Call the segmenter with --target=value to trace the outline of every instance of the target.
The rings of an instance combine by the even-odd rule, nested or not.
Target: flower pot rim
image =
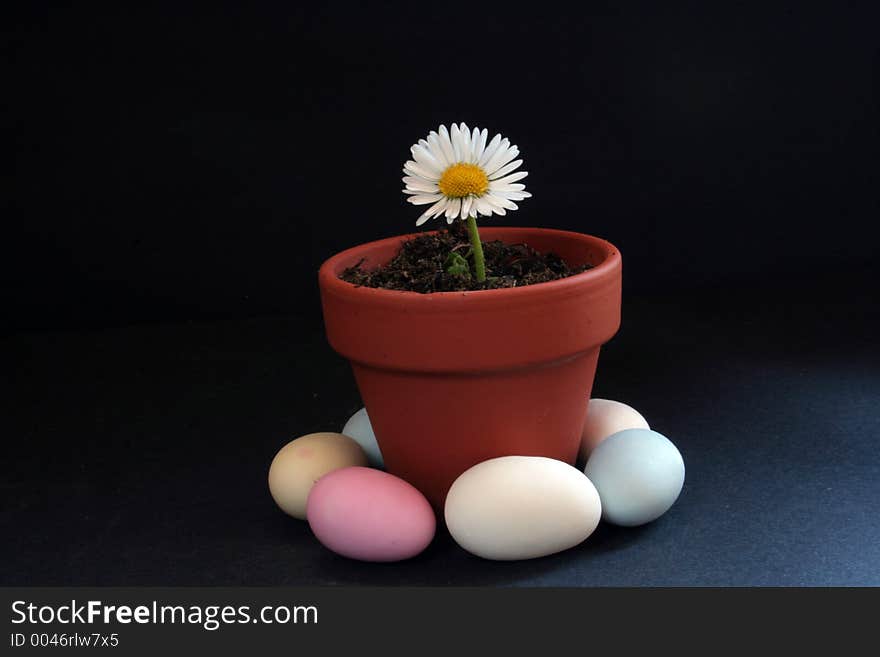
[[[328,258],[319,268],[319,283],[327,290],[347,297],[356,296],[365,300],[371,298],[376,301],[435,304],[442,300],[461,302],[466,299],[470,300],[501,301],[524,300],[549,294],[563,293],[568,289],[595,282],[613,275],[620,267],[621,256],[617,248],[609,242],[598,237],[580,232],[536,227],[514,227],[495,226],[480,228],[484,241],[501,233],[508,235],[512,233],[526,237],[530,234],[539,233],[543,235],[587,243],[603,252],[604,258],[600,263],[583,272],[560,279],[523,286],[484,290],[446,291],[428,293],[361,286],[342,280],[339,276],[345,261],[356,260],[362,253],[381,248],[426,234],[437,234],[436,230],[400,235],[364,243],[347,249]]]

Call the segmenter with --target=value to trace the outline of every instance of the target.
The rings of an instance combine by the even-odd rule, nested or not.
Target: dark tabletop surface
[[[876,298],[869,285],[844,295],[845,281],[833,281],[796,293],[767,287],[664,297],[625,298],[622,331],[603,349],[593,395],[629,402],[681,449],[688,473],[680,499],[664,517],[639,529],[601,526],[584,544],[561,554],[524,562],[488,562],[466,554],[442,531],[427,552],[405,563],[367,565],[333,555],[314,540],[306,523],[286,517],[274,506],[266,486],[267,468],[276,450],[295,436],[319,430],[338,430],[361,403],[347,364],[327,346],[314,307],[296,317],[55,332],[16,333],[3,338],[3,461],[0,566],[3,585],[714,585],[880,585],[880,366]]]

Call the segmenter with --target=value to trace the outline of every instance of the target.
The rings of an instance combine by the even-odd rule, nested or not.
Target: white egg
[[[597,489],[601,499],[603,520],[621,526],[635,526],[651,522],[667,511],[676,501],[681,491],[685,476],[685,467],[681,454],[672,442],[656,431],[644,429],[628,429],[611,435],[597,446],[588,460],[584,472]]]
[[[346,423],[341,433],[352,438],[360,445],[367,455],[371,466],[379,468],[384,468],[384,461],[380,450],[369,418],[366,409],[362,408],[353,415]]]
[[[650,429],[649,425],[643,416],[633,408],[621,402],[597,398],[589,399],[588,410],[581,440],[580,455],[582,461],[586,461],[592,451],[596,446],[610,435],[626,429]]]
[[[507,456],[493,459],[477,464],[458,477],[448,492],[445,504],[445,520],[451,536],[465,550],[483,558],[497,560],[512,560],[536,558],[562,551],[581,543],[594,531],[601,517],[600,498],[594,486],[581,471],[561,461],[543,457]]]

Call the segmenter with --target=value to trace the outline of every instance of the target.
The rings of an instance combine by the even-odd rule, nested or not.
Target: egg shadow
[[[438,524],[437,533],[431,544],[420,554],[408,560],[390,563],[373,563],[361,562],[337,555],[324,548],[313,538],[314,545],[306,548],[311,563],[297,574],[297,583],[317,585],[414,586],[488,586],[496,587],[541,586],[555,574],[562,572],[584,572],[588,575],[586,586],[590,585],[589,570],[596,569],[601,570],[601,564],[591,563],[600,555],[626,548],[652,532],[651,524],[634,528],[619,527],[602,523],[584,543],[569,550],[535,559],[512,561],[499,561],[487,560],[470,554],[458,546],[444,525]],[[297,531],[296,540],[300,542],[308,539]],[[308,578],[307,582],[300,580],[304,576]]]
[[[592,535],[580,545],[558,553],[534,559],[510,561],[495,561],[483,559],[467,553],[457,545],[448,533],[444,532],[450,544],[449,551],[458,553],[456,560],[459,568],[454,585],[475,585],[500,587],[558,585],[558,574],[578,572],[577,584],[571,586],[591,586],[590,570],[601,570],[602,565],[596,561],[603,555],[627,548],[641,540],[654,531],[652,524],[631,528],[601,523]]]
[[[633,527],[625,527],[602,522],[591,536],[581,547],[580,551],[601,553],[602,552],[611,552],[626,547],[638,541],[644,536],[653,532],[656,525],[652,522],[644,525]]]

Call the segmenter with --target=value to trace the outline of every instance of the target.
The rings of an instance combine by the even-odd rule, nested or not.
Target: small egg
[[[445,518],[450,534],[459,545],[470,553],[491,560],[515,560],[536,558],[562,551],[581,543],[595,530],[601,515],[600,498],[594,486],[582,472],[564,462],[544,457],[520,456],[505,456],[482,462],[470,468],[457,478],[448,492],[445,505]]]
[[[360,445],[367,455],[371,466],[380,468],[384,468],[384,461],[381,453],[369,418],[366,409],[362,408],[353,415],[346,423],[341,433],[352,438]]]
[[[268,480],[270,492],[277,505],[287,514],[300,519],[306,519],[306,504],[310,491],[317,480],[331,471],[350,466],[367,466],[367,457],[359,445],[349,437],[341,434],[329,432],[320,432],[302,436],[288,443],[276,454],[269,469]]]
[[[658,432],[645,429],[629,429],[615,433],[600,443],[592,453],[585,467],[585,473],[595,486],[601,499],[603,518],[607,522],[624,526],[635,526],[651,522],[667,511],[677,499],[682,489],[685,476],[685,467],[681,454],[672,442]]]
[[[416,488],[402,479],[381,471],[364,467],[350,467],[335,471],[323,477],[315,485],[307,502],[307,517],[313,533],[325,547],[343,556],[363,561],[382,562],[398,561],[416,556],[429,545],[435,535],[436,519],[429,502]]]
[[[626,429],[650,429],[648,423],[640,413],[628,405],[617,401],[595,398],[589,400],[588,410],[581,440],[580,455],[582,462],[586,461],[592,451],[596,446],[610,435]]]

